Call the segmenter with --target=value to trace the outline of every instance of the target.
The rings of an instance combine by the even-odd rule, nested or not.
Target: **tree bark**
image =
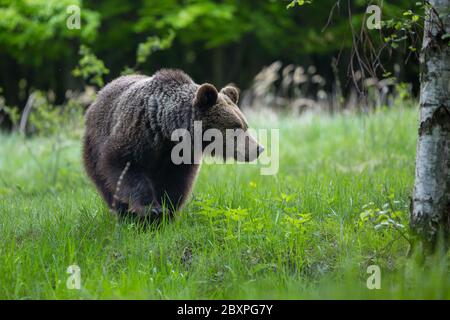
[[[449,39],[442,35],[450,33],[450,0],[429,0],[431,8],[427,11],[421,57],[420,121],[416,160],[415,181],[412,203],[410,225],[414,233],[420,236],[423,241],[434,246],[441,230],[448,240],[450,225],[450,52]]]

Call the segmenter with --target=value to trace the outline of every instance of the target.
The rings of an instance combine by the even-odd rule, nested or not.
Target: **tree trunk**
[[[436,243],[438,233],[442,230],[448,240],[450,225],[450,52],[449,39],[443,35],[450,32],[450,0],[430,0],[431,8],[427,11],[421,57],[420,125],[417,146],[415,181],[412,203],[411,218],[410,222],[413,232],[421,237],[424,242],[432,245]]]

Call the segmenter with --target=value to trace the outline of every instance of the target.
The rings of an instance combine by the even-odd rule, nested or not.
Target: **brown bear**
[[[152,76],[136,75],[122,76],[109,83],[99,92],[96,100],[89,107],[85,115],[86,125],[83,149],[84,166],[88,174],[111,209],[118,213],[127,214],[152,221],[161,218],[164,204],[170,216],[184,204],[190,193],[200,165],[195,161],[175,164],[171,157],[173,147],[178,143],[172,139],[172,133],[179,128],[193,133],[195,121],[201,121],[203,130],[216,129],[224,133],[227,129],[240,130],[245,137],[245,144],[234,143],[234,151],[231,156],[236,158],[238,154],[245,154],[245,161],[255,160],[263,149],[248,132],[248,123],[237,105],[239,92],[234,86],[226,86],[219,92],[212,84],[197,85],[190,77],[180,70],[162,69]],[[224,147],[237,140],[223,139]],[[208,143],[202,141],[202,151]],[[257,150],[252,153],[252,148]]]

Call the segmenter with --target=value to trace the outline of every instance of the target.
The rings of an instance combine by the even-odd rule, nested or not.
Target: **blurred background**
[[[355,109],[366,110],[382,105],[391,106],[394,100],[416,94],[418,86],[418,65],[415,44],[408,41],[398,45],[380,31],[363,28],[367,16],[365,12],[370,1],[348,1],[324,0],[288,7],[291,1],[273,0],[151,0],[130,1],[108,0],[85,1],[65,0],[0,0],[0,121],[0,128],[7,131],[16,128],[28,133],[53,130],[52,121],[63,112],[82,114],[101,86],[120,75],[137,72],[151,74],[161,68],[181,68],[198,83],[210,82],[220,87],[233,82],[242,89],[241,108],[265,108],[298,114],[308,111],[332,112]],[[382,8],[382,20],[388,20],[401,16],[411,5],[409,0],[399,0],[388,2],[378,1]],[[367,61],[356,60],[360,55],[367,57]],[[416,36],[420,40],[420,29]]]

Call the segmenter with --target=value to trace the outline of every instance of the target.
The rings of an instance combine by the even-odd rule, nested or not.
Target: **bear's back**
[[[139,103],[153,95],[160,98],[165,96],[176,99],[185,95],[192,95],[196,87],[196,85],[190,77],[181,70],[171,69],[161,69],[152,76],[138,75],[132,75],[122,76],[112,81],[99,91],[96,100],[88,109],[86,113],[86,128],[97,136],[109,136],[119,118],[132,114],[136,111],[133,105]]]
[[[133,85],[142,80],[149,79],[150,77],[142,75],[130,75],[126,76],[122,76],[112,81],[100,90],[94,103],[92,103],[86,112],[86,127],[87,131],[95,131],[95,136],[107,136],[110,134],[113,123],[113,114],[118,106],[118,102],[122,94],[123,94]]]

